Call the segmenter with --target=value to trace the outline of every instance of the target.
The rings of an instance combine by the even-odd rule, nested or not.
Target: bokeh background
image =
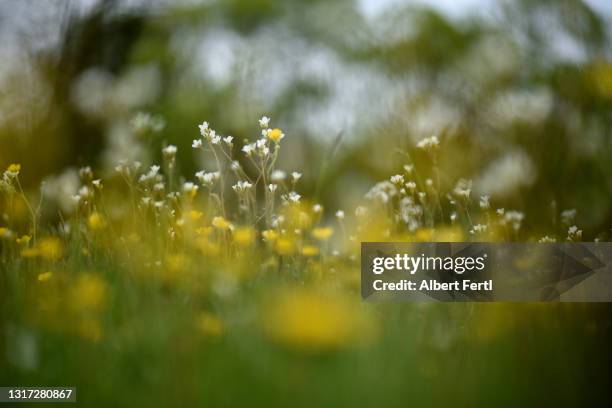
[[[577,208],[577,221],[592,238],[612,225],[611,137],[612,73],[609,26],[612,9],[607,1],[397,1],[393,0],[287,1],[257,0],[205,1],[0,1],[0,163],[20,162],[29,170],[22,175],[26,184],[36,189],[42,177],[87,164],[99,169],[112,169],[119,158],[128,159],[158,151],[163,142],[177,145],[184,175],[204,166],[187,147],[198,131],[195,125],[206,119],[217,129],[240,139],[253,136],[252,124],[265,113],[289,134],[281,165],[305,171],[304,188],[329,207],[341,207],[364,194],[375,180],[384,179],[406,159],[398,151],[433,133],[446,140],[441,183],[453,184],[458,176],[473,179],[475,192],[489,194],[497,207],[529,208],[528,224],[536,228],[553,223],[555,211]],[[168,126],[146,149],[130,141],[129,119],[140,109],[162,116]],[[340,140],[332,161],[321,168],[327,153]]]
[[[350,209],[378,180],[386,180],[406,163],[406,154],[420,139],[439,135],[440,190],[449,191],[460,177],[473,180],[473,195],[491,195],[491,207],[523,210],[525,236],[535,239],[551,229],[563,240],[568,227],[557,218],[562,210],[576,209],[575,223],[584,231],[584,240],[609,240],[612,223],[612,3],[605,0],[478,1],[322,0],[74,0],[22,1],[0,0],[0,169],[20,162],[22,187],[36,202],[42,180],[47,201],[61,207],[79,188],[78,168],[89,164],[100,177],[112,175],[119,160],[161,163],[161,146],[177,145],[179,171],[190,179],[196,170],[214,168],[190,148],[202,120],[239,142],[258,137],[257,120],[267,114],[286,134],[278,167],[304,173],[300,192],[329,209]],[[524,404],[575,406],[604,401],[610,381],[610,305],[575,304],[362,304],[356,291],[322,295],[296,277],[285,291],[277,283],[287,277],[269,275],[246,282],[236,296],[202,293],[134,281],[120,258],[107,255],[81,262],[78,244],[66,249],[76,261],[59,265],[66,268],[96,268],[100,275],[69,271],[67,280],[47,289],[23,284],[28,260],[5,262],[3,242],[0,294],[0,385],[77,385],[82,403],[89,406],[252,405],[404,406],[409,404],[505,406]],[[74,303],[93,310],[101,334],[87,338],[70,330]],[[38,295],[56,299],[72,313],[51,323],[32,313]],[[142,110],[165,122],[163,130],[145,139],[135,137],[132,119]],[[57,208],[46,207],[41,222],[57,225]],[[429,161],[424,154],[410,159],[428,176]],[[236,261],[235,270],[251,268],[264,257]],[[199,328],[193,329],[194,309],[215,312],[196,316]],[[293,336],[304,328],[314,339]],[[217,266],[193,264],[193,271]],[[43,271],[29,270],[33,281]]]

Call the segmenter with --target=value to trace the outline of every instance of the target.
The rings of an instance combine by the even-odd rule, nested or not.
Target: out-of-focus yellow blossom
[[[214,337],[222,335],[224,330],[222,321],[216,316],[210,313],[206,312],[202,312],[197,316],[195,324],[197,329],[203,334],[207,336],[214,336]]]
[[[212,221],[212,225],[216,228],[220,230],[229,230],[231,227],[231,223],[221,216],[216,216],[218,217],[214,217]]]
[[[273,128],[275,129],[268,130],[267,135],[268,139],[278,143],[283,137],[284,139],[284,134],[281,129],[277,128]]]
[[[196,246],[203,254],[214,257],[220,255],[221,251],[220,247],[216,242],[212,242],[205,238],[198,238],[196,241]]]
[[[288,237],[281,237],[276,240],[275,244],[275,248],[276,252],[280,255],[290,255],[294,253],[295,251],[295,244],[294,240]]]
[[[337,349],[372,337],[375,328],[368,315],[359,310],[359,303],[351,300],[347,297],[339,293],[332,294],[324,294],[312,289],[291,289],[283,292],[264,308],[263,323],[265,331],[272,339],[293,347],[308,351],[321,351]]]
[[[21,165],[19,164],[14,163],[12,164],[11,164],[7,167],[6,172],[10,174],[15,176],[18,175],[21,169]]]
[[[190,210],[188,214],[189,214],[189,218],[193,221],[196,221],[200,219],[203,215],[203,213],[199,211],[194,210]]]
[[[29,235],[24,235],[16,239],[17,244],[22,245],[26,245],[30,242],[31,238]]]
[[[414,239],[418,242],[431,242],[434,236],[434,230],[430,228],[419,228],[415,233]]]
[[[277,238],[278,240],[278,233],[274,230],[273,230],[269,229],[271,230],[266,230],[262,231],[262,235],[263,239],[267,242],[274,242]]]
[[[31,258],[36,257],[40,255],[40,251],[39,248],[35,247],[33,248],[27,248],[22,250],[21,252],[21,256],[25,258]]]
[[[302,255],[307,256],[315,256],[319,254],[319,248],[315,246],[309,245],[302,247]]]
[[[465,238],[463,232],[460,227],[443,227],[435,230],[434,237],[434,241],[439,242],[462,242]]]
[[[107,291],[107,286],[105,281],[100,276],[90,273],[82,274],[75,283],[71,290],[71,295],[72,305],[75,311],[98,311],[103,307],[106,299]]]
[[[203,236],[207,236],[210,235],[213,230],[212,227],[200,227],[196,229],[196,234]]]
[[[88,218],[88,225],[91,230],[99,230],[104,228],[106,224],[104,219],[100,213],[96,212],[92,212]]]
[[[233,239],[236,244],[244,247],[252,245],[255,239],[255,232],[253,228],[249,227],[241,227],[236,229],[233,233]]]
[[[10,238],[12,235],[12,231],[9,229],[5,227],[0,227],[0,238]]]
[[[61,241],[58,237],[50,236],[41,239],[37,245],[40,256],[47,260],[56,260],[60,258],[63,254],[63,245]]]
[[[330,227],[317,227],[312,230],[312,235],[315,239],[319,240],[324,241],[330,238],[334,232],[332,228]]]
[[[45,272],[40,274],[39,274],[37,278],[39,282],[44,282],[49,280],[53,277],[53,273],[51,272]]]

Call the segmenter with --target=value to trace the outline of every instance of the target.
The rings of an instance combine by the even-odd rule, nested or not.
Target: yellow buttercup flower
[[[307,245],[302,248],[302,255],[307,256],[315,256],[319,254],[319,248],[315,246]]]
[[[285,136],[281,129],[276,128],[267,131],[267,138],[271,140],[278,143]]]
[[[71,290],[72,306],[78,311],[95,311],[101,309],[104,305],[107,292],[107,286],[105,281],[97,275],[89,273],[80,276]]]
[[[26,245],[30,242],[31,238],[29,235],[24,235],[16,239],[17,244],[22,245]]]
[[[274,242],[278,237],[278,233],[274,230],[264,230],[263,232],[262,230],[262,235],[263,239],[267,242]]]
[[[295,244],[293,240],[289,238],[285,237],[280,238],[276,240],[275,248],[276,252],[280,255],[290,255],[294,253],[295,251]]]
[[[196,234],[203,236],[207,236],[211,234],[212,230],[212,227],[200,227],[195,230]]]
[[[255,232],[253,228],[249,227],[240,227],[235,230],[233,234],[233,238],[235,243],[240,246],[244,247],[249,246],[254,242],[255,238]]]
[[[223,324],[221,320],[216,316],[210,313],[206,312],[202,312],[196,319],[196,328],[203,334],[209,336],[220,336],[223,332]]]
[[[53,273],[51,272],[45,272],[40,274],[39,274],[37,278],[39,282],[44,282],[49,280],[53,277]]]
[[[332,236],[334,231],[331,227],[317,227],[312,230],[312,235],[315,239],[319,240],[324,241],[328,239]]]
[[[203,213],[199,211],[193,210],[192,209],[189,213],[189,218],[194,221],[196,221],[200,219],[203,215]]]
[[[41,239],[38,243],[38,253],[44,258],[48,260],[56,260],[60,258],[63,254],[63,247],[62,243],[60,239],[56,237],[50,236]]]
[[[375,333],[374,322],[369,319],[369,315],[358,310],[359,304],[350,298],[337,293],[332,295],[321,293],[313,289],[293,289],[285,291],[274,297],[262,315],[264,328],[269,337],[288,346],[307,351],[321,351],[337,349],[371,338]]]
[[[8,238],[12,236],[12,234],[11,230],[5,227],[0,227],[0,238]]]
[[[12,175],[18,175],[20,171],[22,165],[13,163],[9,165],[6,171]]]
[[[105,221],[103,217],[97,212],[93,212],[88,218],[88,225],[91,230],[99,230],[105,227]]]
[[[231,227],[231,223],[227,221],[224,217],[220,216],[216,216],[218,217],[214,217],[212,221],[212,225],[216,228],[220,230],[229,230]]]

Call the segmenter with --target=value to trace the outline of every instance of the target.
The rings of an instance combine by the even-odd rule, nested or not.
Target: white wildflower
[[[343,220],[345,217],[345,212],[341,210],[338,210],[335,214],[336,218],[339,220]]]
[[[302,174],[298,172],[292,172],[291,174],[293,182],[296,183],[302,176]]]
[[[192,143],[192,148],[197,149],[202,147],[202,140],[200,139],[194,139]]]
[[[472,186],[472,181],[470,180],[463,179],[459,179],[453,191],[453,192],[456,196],[468,199],[470,195]]]
[[[173,157],[176,155],[177,151],[177,147],[173,145],[169,145],[162,149],[162,151],[163,155],[169,157]]]
[[[239,180],[232,188],[233,190],[239,193],[242,192],[249,190],[252,186],[251,182]]]
[[[203,123],[199,125],[199,129],[200,133],[204,138],[208,132],[209,128],[209,126],[208,122],[204,121]]]
[[[426,150],[434,150],[438,148],[439,146],[439,141],[438,137],[434,135],[430,137],[422,139],[422,140],[418,142],[416,146],[421,149]]]
[[[398,191],[395,185],[388,181],[383,181],[378,183],[373,187],[370,190],[364,197],[369,200],[378,201],[385,204],[393,197],[397,195]]]
[[[255,150],[255,145],[253,144],[247,144],[242,147],[242,151],[248,156],[250,156]]]
[[[273,193],[276,191],[278,186],[275,184],[269,184],[268,186],[268,190]]]
[[[398,185],[402,184],[404,183],[404,179],[403,175],[401,175],[397,174],[390,177],[391,184],[392,183]]]
[[[489,199],[490,197],[487,195],[482,195],[480,198],[479,204],[480,208],[485,210],[490,208]]]
[[[561,219],[564,224],[569,225],[574,221],[577,212],[576,209],[569,209],[561,212]]]
[[[286,202],[297,203],[299,203],[302,196],[294,191],[292,191],[282,197]]]
[[[576,225],[574,225],[569,227],[568,232],[567,240],[570,241],[581,240],[583,231],[579,229]]]
[[[266,116],[264,116],[259,119],[259,124],[261,128],[265,129],[269,127],[270,118]]]
[[[472,234],[482,233],[486,231],[488,227],[484,224],[477,224],[473,226],[473,227],[470,231],[471,235]]]

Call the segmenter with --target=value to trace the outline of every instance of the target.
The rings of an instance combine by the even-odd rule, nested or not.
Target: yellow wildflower
[[[273,230],[269,229],[271,230],[266,230],[262,231],[262,235],[263,239],[267,242],[271,242],[275,241],[278,237],[278,233],[274,230]]]
[[[103,228],[104,228],[105,224],[104,218],[97,212],[93,212],[88,218],[88,225],[91,230],[99,230]]]
[[[40,250],[37,248],[27,248],[21,251],[21,256],[25,258],[31,258],[36,257],[40,255]]]
[[[210,227],[200,227],[195,230],[196,232],[196,234],[203,236],[208,236],[212,232],[212,228]]]
[[[250,246],[254,242],[255,236],[255,232],[253,228],[249,227],[240,227],[235,230],[233,234],[233,238],[235,243],[240,246],[245,246],[243,247]]]
[[[309,245],[302,247],[302,255],[307,256],[315,256],[319,254],[319,248],[315,246]]]
[[[280,255],[290,255],[294,253],[295,249],[295,244],[293,240],[289,238],[285,237],[282,237],[278,239],[277,238],[275,248],[276,252]]]
[[[97,275],[89,273],[81,275],[76,282],[71,291],[72,304],[76,311],[96,311],[102,308],[106,299],[107,287],[105,281]]]
[[[263,321],[265,332],[273,339],[289,346],[308,351],[321,351],[340,348],[374,335],[374,328],[368,314],[358,311],[359,304],[347,297],[337,294],[332,295],[324,294],[312,289],[296,289],[280,293],[264,310]]]
[[[10,238],[12,235],[12,231],[9,229],[5,227],[0,227],[0,238]]]
[[[192,209],[189,213],[189,218],[194,221],[196,221],[200,219],[203,215],[203,213],[199,211],[193,210]]]
[[[206,312],[202,312],[196,319],[196,326],[199,331],[203,334],[209,336],[220,336],[223,332],[223,325],[220,319],[216,316],[210,313]]]
[[[312,235],[315,239],[323,241],[329,239],[333,233],[334,232],[332,228],[330,227],[317,227],[312,230]]]
[[[22,245],[26,245],[30,242],[31,238],[29,235],[24,235],[16,239],[17,244]]]
[[[8,173],[15,176],[19,174],[21,167],[21,166],[22,165],[13,163],[9,165],[6,171]]]
[[[268,129],[267,136],[268,138],[273,141],[278,143],[285,136],[281,129],[277,128],[269,130]]]
[[[38,246],[39,254],[44,258],[48,260],[57,260],[62,256],[63,252],[63,247],[62,243],[60,239],[56,237],[51,236],[43,238],[38,242]]]
[[[229,230],[231,227],[231,223],[227,221],[224,217],[220,216],[216,216],[218,217],[214,217],[212,221],[212,225],[216,228],[220,230]]]
[[[39,282],[44,282],[49,280],[52,278],[53,274],[52,272],[45,272],[40,274],[39,274],[37,278]]]

